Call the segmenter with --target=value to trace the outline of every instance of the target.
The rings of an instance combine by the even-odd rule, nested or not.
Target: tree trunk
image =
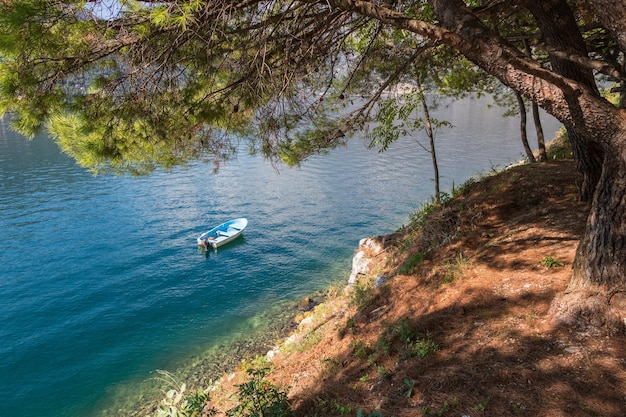
[[[421,82],[418,80],[417,82],[419,90],[419,94],[425,117],[426,129],[429,140],[431,157],[434,172],[435,190],[435,197],[437,202],[440,202],[441,198],[440,183],[440,179],[437,158],[435,146],[435,140],[433,128],[428,105],[422,88]]]
[[[547,161],[547,154],[545,144],[545,139],[541,123],[539,112],[539,107],[536,102],[533,101],[531,105],[534,123],[537,139],[539,158],[538,158],[541,163]],[[529,43],[525,38],[523,42],[526,55],[532,58],[532,50]]]
[[[602,152],[599,146],[592,143],[587,142],[581,135],[571,128],[567,128],[568,136],[571,144],[573,157],[575,161],[578,172],[578,177],[576,183],[579,193],[579,197],[580,201],[589,202],[591,201],[602,171]]]
[[[527,157],[531,163],[535,163],[536,159],[528,142],[526,127],[527,127],[527,116],[526,109],[524,101],[522,97],[518,92],[514,91],[519,106],[520,112],[520,132],[521,138]]]
[[[584,56],[587,55],[585,44],[571,9],[566,0],[551,0],[537,1],[532,0],[524,2],[529,11],[533,14],[542,33],[543,40],[551,47],[557,50]],[[602,171],[602,148],[592,145],[590,141],[579,133],[568,127],[567,130],[578,172],[577,183],[580,201],[590,201]],[[584,69],[570,61],[550,55],[550,62],[553,70],[557,73],[586,86],[599,95],[591,70]]]
[[[621,133],[622,140],[618,141],[619,145],[606,150],[602,174],[598,183],[584,233],[576,253],[572,278],[566,291],[555,298],[551,307],[551,312],[556,321],[592,332],[598,332],[598,329],[611,333],[624,331],[626,322],[626,128]]]
[[[603,164],[604,168],[596,191],[584,234],[578,249],[573,278],[567,290],[574,290],[585,287],[594,286],[601,286],[613,291],[620,289],[626,291],[623,285],[626,281],[626,203],[626,177],[622,174],[626,172],[626,149],[612,149],[612,152],[608,152]],[[605,262],[611,258],[611,262]]]
[[[539,111],[539,106],[534,102],[532,102],[532,111],[535,129],[537,137],[537,141],[539,154],[539,161],[543,162],[547,161],[547,153],[546,149],[544,133],[542,127]]]

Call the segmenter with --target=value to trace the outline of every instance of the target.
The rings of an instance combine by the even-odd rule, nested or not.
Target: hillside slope
[[[300,325],[298,332],[276,349],[269,378],[287,390],[289,400],[297,416],[367,415],[377,411],[384,416],[626,416],[626,341],[623,337],[601,338],[552,326],[547,313],[552,298],[567,285],[576,248],[588,208],[577,201],[573,160],[561,160],[535,165],[520,165],[470,185],[457,197],[416,217],[410,226],[390,236],[378,238],[385,248],[380,254],[370,253],[369,270],[347,294],[341,294],[318,306]],[[240,371],[225,379],[215,394],[214,405],[224,410],[229,406],[226,394],[246,376]],[[387,281],[376,289],[373,282],[382,275]]]

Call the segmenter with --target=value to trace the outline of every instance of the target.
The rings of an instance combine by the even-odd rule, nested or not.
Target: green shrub
[[[439,350],[439,346],[431,339],[430,334],[427,334],[425,338],[418,339],[409,343],[406,351],[409,356],[416,356],[420,358],[425,358],[438,350]]]
[[[369,285],[363,285],[357,283],[354,287],[353,291],[351,292],[350,299],[351,304],[359,308],[363,307],[371,301],[374,294],[374,290],[373,286]]]
[[[264,378],[269,372],[269,368],[261,368],[259,369],[248,369],[248,375],[252,378],[247,382],[237,385],[239,404],[226,412],[226,417],[290,417],[294,415],[293,411],[287,400],[287,394],[277,386]]]
[[[414,357],[425,358],[439,349],[438,345],[433,341],[430,334],[422,335],[417,331],[408,318],[403,318],[397,322],[387,326],[378,339],[375,346],[376,352],[388,355],[396,353],[404,357]]]
[[[426,222],[429,216],[439,205],[439,204],[433,202],[429,203],[423,203],[419,210],[411,216],[410,220],[410,224],[413,228],[417,229],[423,226]]]
[[[208,390],[198,390],[190,395],[186,393],[186,384],[181,382],[180,388],[167,391],[166,396],[157,410],[156,417],[194,417],[202,415],[204,417],[215,416],[216,410],[207,406],[210,399]],[[169,372],[159,370],[160,379],[168,383],[168,385],[174,384],[178,387],[179,381]]]
[[[556,259],[551,256],[545,256],[542,261],[541,264],[546,267],[550,268],[557,267],[562,267],[565,265],[560,260]]]
[[[360,359],[365,359],[369,357],[372,353],[374,353],[373,349],[366,345],[361,341],[355,341],[357,342],[353,342],[350,346],[354,351],[354,356]]]
[[[462,253],[459,253],[452,262],[445,262],[445,267],[447,271],[444,277],[438,285],[442,285],[453,282],[460,274],[462,274],[469,261]]]
[[[399,272],[401,274],[412,274],[415,272],[415,268],[419,267],[423,262],[425,257],[425,253],[419,252],[409,258],[400,269]]]
[[[452,197],[455,198],[465,194],[471,190],[479,181],[475,178],[471,177],[459,186],[457,187],[456,188],[453,182],[452,187]]]

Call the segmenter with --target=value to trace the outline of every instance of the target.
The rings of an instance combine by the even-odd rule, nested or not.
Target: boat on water
[[[221,224],[202,234],[196,239],[199,246],[216,248],[234,240],[240,236],[247,225],[248,222],[246,218],[237,218]]]

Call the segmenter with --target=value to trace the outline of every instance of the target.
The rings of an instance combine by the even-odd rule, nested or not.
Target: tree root
[[[557,294],[552,302],[548,313],[551,318],[552,324],[572,328],[591,335],[607,335],[626,334],[626,294],[622,293],[611,294],[601,290],[577,290]]]

